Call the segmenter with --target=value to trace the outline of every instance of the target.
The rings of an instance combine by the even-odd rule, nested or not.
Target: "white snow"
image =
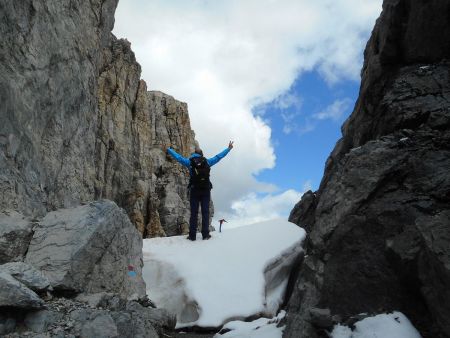
[[[372,317],[368,317],[355,323],[355,330],[352,331],[349,327],[341,325],[336,325],[331,334],[331,338],[421,338],[421,336],[405,315],[400,312],[395,312],[388,314],[380,314]]]
[[[276,327],[280,321],[286,315],[285,311],[281,311],[276,317],[270,319],[266,318],[260,318],[251,322],[235,321],[229,322],[223,326],[222,330],[227,329],[232,330],[223,334],[217,334],[213,337],[216,338],[282,338],[284,327]]]
[[[279,219],[228,230],[221,233],[213,232],[211,240],[203,241],[199,233],[195,242],[188,241],[185,236],[145,239],[143,247],[144,260],[143,277],[146,283],[148,296],[159,308],[164,308],[177,314],[177,328],[190,326],[219,327],[229,321],[260,314],[270,317],[275,316],[283,298],[292,264],[302,252],[301,244],[305,237],[305,231],[297,226],[285,220]]]

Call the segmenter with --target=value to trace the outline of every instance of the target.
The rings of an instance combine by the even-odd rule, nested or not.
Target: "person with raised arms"
[[[188,159],[177,153],[172,147],[167,147],[167,153],[169,154],[178,162],[189,169],[190,175],[189,187],[190,191],[190,213],[189,236],[186,238],[194,242],[196,240],[198,213],[199,206],[201,206],[202,220],[202,225],[201,232],[204,241],[211,238],[209,231],[209,214],[210,194],[212,187],[210,179],[210,168],[226,156],[233,147],[233,141],[230,141],[227,148],[215,156],[207,159],[203,156],[203,152],[198,146]]]

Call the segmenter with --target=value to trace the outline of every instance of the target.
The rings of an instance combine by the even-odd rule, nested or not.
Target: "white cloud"
[[[284,93],[276,98],[274,101],[274,106],[279,109],[282,110],[289,109],[287,108],[292,108],[296,110],[300,110],[303,104],[303,99],[297,95],[290,93]]]
[[[339,99],[333,102],[332,104],[328,106],[322,111],[313,115],[314,119],[322,120],[331,119],[335,121],[339,121],[347,110],[350,108],[352,102],[353,101],[348,98],[344,98],[346,99]]]
[[[299,201],[304,192],[311,189],[311,181],[306,181],[301,192],[291,189],[285,191],[280,193],[267,194],[263,196],[259,196],[253,192],[233,202],[231,207],[232,211],[231,213],[221,213],[218,219],[224,218],[228,221],[227,227],[236,227],[251,224],[258,222],[282,217],[287,218],[294,205]]]
[[[295,130],[296,130],[298,126],[297,125],[294,121],[295,119],[300,113],[299,111],[286,111],[281,113],[281,117],[284,123],[283,127],[283,131],[285,134],[289,134]]]
[[[328,82],[333,83],[341,79],[358,79],[361,64],[360,55],[375,20],[381,9],[381,0],[319,0],[315,1],[303,0],[215,0],[190,1],[180,0],[128,0],[119,2],[114,33],[129,40],[143,71],[142,75],[150,89],[160,90],[188,103],[192,126],[206,155],[214,155],[225,147],[230,139],[235,140],[235,150],[212,170],[214,188],[213,197],[218,212],[239,212],[232,204],[246,196],[255,196],[254,201],[259,199],[257,193],[274,190],[273,186],[258,181],[253,177],[261,170],[274,167],[276,158],[271,138],[271,128],[261,115],[252,114],[252,108],[272,101],[287,91],[301,72],[317,68]],[[287,95],[279,104],[296,105],[295,101]],[[292,191],[283,196],[293,196]]]

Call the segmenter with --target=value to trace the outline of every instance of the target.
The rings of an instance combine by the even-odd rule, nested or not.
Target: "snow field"
[[[143,248],[144,258],[143,277],[147,285],[147,295],[159,307],[164,308],[177,314],[177,328],[190,326],[219,327],[229,321],[260,314],[270,317],[275,316],[283,298],[292,264],[302,253],[301,244],[305,237],[305,231],[297,226],[285,220],[279,219],[227,230],[221,233],[213,232],[211,240],[203,241],[199,233],[196,242],[188,241],[185,236],[145,239]]]

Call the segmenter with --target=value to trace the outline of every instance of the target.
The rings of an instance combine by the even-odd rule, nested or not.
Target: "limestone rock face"
[[[166,157],[163,147],[170,145],[186,157],[195,149],[194,133],[191,128],[186,104],[160,92],[149,92],[144,81],[140,80],[141,70],[127,41],[117,39],[111,34],[117,0],[53,2],[25,0],[19,2],[0,0],[0,32],[4,41],[0,49],[0,120],[0,210],[13,209],[26,216],[43,217],[48,211],[74,206],[97,199],[105,198],[113,200],[126,211],[143,236],[159,236],[179,234],[188,224],[189,209],[187,191],[187,171]]]
[[[114,202],[105,200],[92,203],[88,205],[69,209],[63,209],[47,214],[36,229],[26,257],[26,262],[40,269],[49,279],[53,288],[57,290],[94,293],[102,291],[115,293],[127,298],[142,298],[145,294],[145,284],[141,277],[142,259],[142,239],[138,232],[129,220],[127,216]],[[128,276],[128,266],[132,266],[135,276]]]
[[[340,315],[344,319],[362,312],[376,313],[397,310],[405,312],[424,337],[450,337],[450,295],[447,288],[450,283],[450,263],[449,258],[450,234],[450,62],[449,23],[450,2],[443,0],[428,1],[384,0],[382,15],[378,20],[366,48],[360,95],[353,112],[342,128],[343,134],[327,161],[325,173],[318,191],[307,193],[291,213],[290,220],[309,229],[308,250],[289,304],[288,321],[284,337],[317,337],[317,331],[311,324],[310,308],[329,308],[332,315]]]
[[[126,210],[141,233],[147,236],[159,236],[179,234],[183,225],[189,222],[189,206],[187,197],[188,171],[167,157],[165,150],[169,144],[186,157],[194,150],[195,144],[194,134],[191,128],[186,104],[178,101],[168,95],[156,91],[148,92],[145,81],[139,80],[141,70],[127,41],[112,39],[110,45],[104,50],[105,66],[100,75],[98,91],[99,107],[96,153],[96,198],[106,198],[114,200]]]
[[[172,315],[155,310],[125,309],[123,302],[131,298],[143,302],[145,285],[141,277],[142,257],[142,236],[163,236],[178,233],[188,224],[187,172],[167,157],[162,147],[170,145],[186,157],[195,147],[194,134],[190,127],[187,105],[163,93],[147,91],[145,82],[140,79],[140,69],[128,42],[112,36],[114,13],[118,0],[62,1],[28,0],[20,1],[0,0],[0,101],[0,264],[11,262],[1,267],[0,307],[22,307],[21,311],[0,313],[0,335],[15,331],[11,336],[18,336],[29,329],[47,336],[90,336],[157,337],[164,326],[173,326]],[[87,305],[63,297],[78,292],[111,294],[111,303],[106,309],[89,309]],[[48,309],[34,313],[27,313],[28,309],[43,307]],[[53,288],[49,287],[36,268],[43,273]],[[41,293],[43,300],[25,285]],[[80,313],[78,318],[69,318],[73,314]]]
[[[95,96],[99,71],[102,64],[102,48],[111,38],[117,0],[71,1],[56,2],[24,0],[16,1],[1,0],[0,5],[0,32],[4,41],[0,48],[0,98],[3,103],[0,108],[0,186],[0,209],[10,208],[26,215],[44,215],[46,210],[77,205],[82,201],[90,200],[94,196],[96,121],[97,100]]]

